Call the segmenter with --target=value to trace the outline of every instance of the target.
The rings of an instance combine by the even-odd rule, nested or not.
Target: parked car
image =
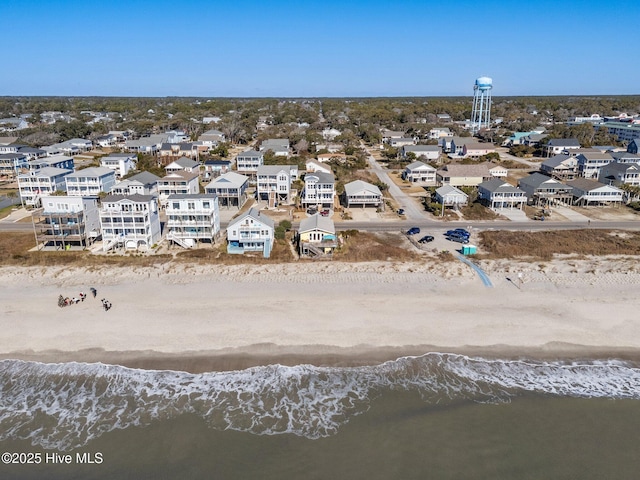
[[[329,216],[330,212],[330,210],[329,209],[325,209],[320,212],[320,215],[325,217]]]
[[[463,229],[453,229],[455,230],[450,230],[445,233],[445,236],[456,235],[463,236],[467,238],[467,240],[470,236],[470,233],[467,231]]]
[[[471,235],[470,232],[463,228],[457,228],[453,230],[456,232],[458,232],[462,234],[467,236],[468,238]]]
[[[397,215],[403,215],[405,214],[405,210],[403,208],[399,208],[401,209],[398,209],[397,213],[399,214]]]
[[[470,239],[466,236],[459,233],[453,232],[445,237],[450,241],[452,241],[464,244],[468,244]]]
[[[423,236],[420,240],[417,241],[420,243],[428,243],[433,241],[434,239],[434,237],[430,235],[425,235],[427,236]]]
[[[418,227],[412,227],[405,233],[408,235],[412,235],[419,234],[420,232],[420,228]]]
[[[313,214],[317,213],[317,207],[308,207],[307,210],[307,214],[311,215],[315,215]]]

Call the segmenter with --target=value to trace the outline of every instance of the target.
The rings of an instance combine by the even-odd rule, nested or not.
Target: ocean
[[[371,367],[264,366],[229,372],[193,373],[131,369],[113,365],[76,363],[50,364],[12,360],[0,361],[0,478],[19,479],[249,479],[488,479],[636,479],[640,470],[638,435],[640,428],[640,368],[635,363],[621,360],[554,362],[531,360],[501,360],[437,353],[402,358]]]

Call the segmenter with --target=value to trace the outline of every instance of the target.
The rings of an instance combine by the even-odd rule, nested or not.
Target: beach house
[[[103,192],[109,192],[116,182],[114,169],[102,167],[91,167],[75,171],[65,176],[66,188],[67,195],[72,196],[97,196]]]
[[[614,204],[622,202],[624,197],[624,191],[612,185],[605,185],[595,180],[582,178],[578,178],[567,183],[572,189],[574,205],[585,206],[593,206],[598,205],[602,206]]]
[[[158,196],[158,183],[160,177],[146,171],[142,171],[126,179],[116,183],[112,188],[110,193],[117,195],[133,195],[133,194]]]
[[[106,252],[114,248],[122,248],[128,250],[138,250],[147,251],[161,239],[161,226],[156,197],[148,195],[141,195],[136,194],[128,196],[108,195],[101,201],[100,216],[100,222],[103,244],[102,250]]]
[[[452,185],[447,184],[440,187],[435,191],[435,195],[436,201],[444,206],[451,206],[455,208],[466,205],[468,202],[468,196],[466,193]]]
[[[360,206],[364,208],[368,206],[377,208],[384,207],[382,194],[380,190],[376,185],[360,180],[356,180],[344,185],[343,204],[348,208],[356,206]]]
[[[257,181],[256,194],[258,200],[267,201],[269,206],[273,207],[281,203],[290,203],[291,199],[291,186],[292,182],[297,176],[298,167],[290,165],[263,165],[258,168],[256,173]]]
[[[504,209],[522,209],[523,205],[527,203],[527,198],[525,192],[519,188],[512,185],[499,178],[493,178],[493,179],[483,182],[478,185],[478,197],[481,202],[493,210]]]
[[[19,153],[6,153],[4,154],[0,154],[0,176],[3,176],[11,178],[16,178],[18,174],[24,170],[28,169],[28,161],[26,155]]]
[[[297,235],[298,249],[300,255],[312,258],[326,258],[331,256],[338,245],[334,222],[329,218],[317,213],[301,220]]]
[[[238,173],[248,175],[255,175],[257,171],[258,167],[264,164],[264,153],[254,150],[248,150],[241,153],[236,156],[236,169]]]
[[[269,257],[273,246],[274,238],[274,221],[266,215],[262,215],[260,211],[256,208],[252,208],[231,221],[227,227],[228,253],[237,254],[243,254],[246,252],[262,252],[265,258]]]
[[[192,248],[199,242],[205,241],[213,245],[220,232],[220,222],[218,200],[216,196],[211,194],[187,194],[183,195],[170,195],[167,200],[166,215],[165,238],[170,241],[185,248]]]
[[[304,180],[304,188],[301,197],[301,204],[306,207],[311,205],[321,207],[332,208],[334,203],[335,189],[335,180],[334,175],[320,172],[306,173]]]
[[[166,206],[167,199],[170,195],[181,194],[194,194],[199,193],[199,174],[185,171],[175,171],[161,178],[158,182],[158,192],[160,204],[162,207]]]
[[[17,178],[20,197],[22,202],[28,206],[39,206],[41,196],[50,195],[57,191],[66,191],[65,177],[73,172],[70,170],[51,167],[45,167],[40,169],[26,173],[19,174]]]
[[[426,185],[435,185],[436,181],[436,169],[433,167],[421,161],[416,161],[407,165],[403,171],[402,176],[407,181],[414,183],[418,183]]]
[[[100,223],[97,197],[74,197],[66,195],[46,195],[41,197],[41,203],[42,207],[34,210],[33,215],[34,226],[38,242],[43,248],[52,246],[56,249],[85,248],[93,243],[100,235]]]
[[[518,182],[518,187],[524,191],[530,204],[545,206],[557,204],[570,204],[573,199],[572,188],[556,179],[535,171],[534,173],[522,178]]]
[[[129,153],[115,153],[100,159],[100,167],[112,169],[116,175],[116,179],[119,179],[125,176],[131,171],[135,169],[137,164],[137,155]]]
[[[225,206],[228,208],[233,206],[239,209],[243,206],[247,199],[247,190],[249,182],[249,177],[233,172],[228,172],[216,178],[205,186],[205,193],[216,195],[220,206]]]

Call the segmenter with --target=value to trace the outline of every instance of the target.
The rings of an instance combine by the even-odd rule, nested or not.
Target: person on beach
[[[93,298],[96,298],[97,292],[97,290],[95,288],[91,287],[90,290],[91,294],[92,292]]]

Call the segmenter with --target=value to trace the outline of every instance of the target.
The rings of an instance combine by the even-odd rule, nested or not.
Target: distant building
[[[564,153],[569,150],[581,148],[580,142],[576,139],[568,138],[570,139],[550,139],[545,147],[547,156],[555,155],[559,154]]]
[[[135,169],[137,164],[137,155],[129,153],[115,153],[100,159],[100,163],[101,167],[108,168],[114,171],[117,179],[119,179],[127,175],[131,171]]]
[[[445,185],[435,190],[436,197],[436,201],[441,204],[445,206],[452,206],[457,207],[466,205],[468,202],[468,195],[461,190],[451,185]]]
[[[572,188],[565,184],[555,179],[543,174],[537,172],[523,178],[518,181],[518,187],[525,192],[529,203],[537,205],[551,205],[559,203],[566,204],[571,204],[573,197]]]
[[[103,167],[92,167],[78,170],[65,176],[66,190],[68,196],[97,196],[103,192],[109,192],[116,182],[115,173],[113,170]]]
[[[24,204],[30,206],[40,206],[40,200],[42,196],[47,196],[59,191],[65,191],[66,188],[65,177],[73,172],[70,170],[51,167],[46,167],[26,173],[19,174],[17,178],[20,197]]]
[[[74,160],[71,156],[57,155],[55,156],[35,159],[28,162],[28,167],[30,171],[36,171],[45,168],[50,167],[63,169],[73,171],[74,169]]]
[[[199,193],[199,177],[198,173],[192,173],[184,171],[175,171],[161,178],[158,182],[158,191],[160,204],[163,208],[166,204],[167,200],[170,195],[183,194],[195,194]]]
[[[401,156],[406,159],[409,153],[413,153],[416,159],[421,159],[435,161],[439,160],[440,154],[440,147],[436,145],[407,145],[402,147]]]
[[[259,167],[264,164],[264,156],[263,152],[252,150],[247,150],[237,155],[236,160],[236,169],[238,173],[250,175],[255,175]]]
[[[609,163],[613,162],[613,158],[610,154],[597,151],[593,152],[581,153],[576,157],[579,174],[584,178],[597,179],[601,168]]]
[[[117,183],[113,186],[110,193],[117,195],[129,196],[134,194],[158,197],[158,183],[161,178],[149,172],[143,171]]]
[[[3,154],[0,154],[0,176],[6,176],[4,177],[14,178],[24,170],[28,169],[28,162],[27,158],[24,154],[16,153],[7,153]]]

